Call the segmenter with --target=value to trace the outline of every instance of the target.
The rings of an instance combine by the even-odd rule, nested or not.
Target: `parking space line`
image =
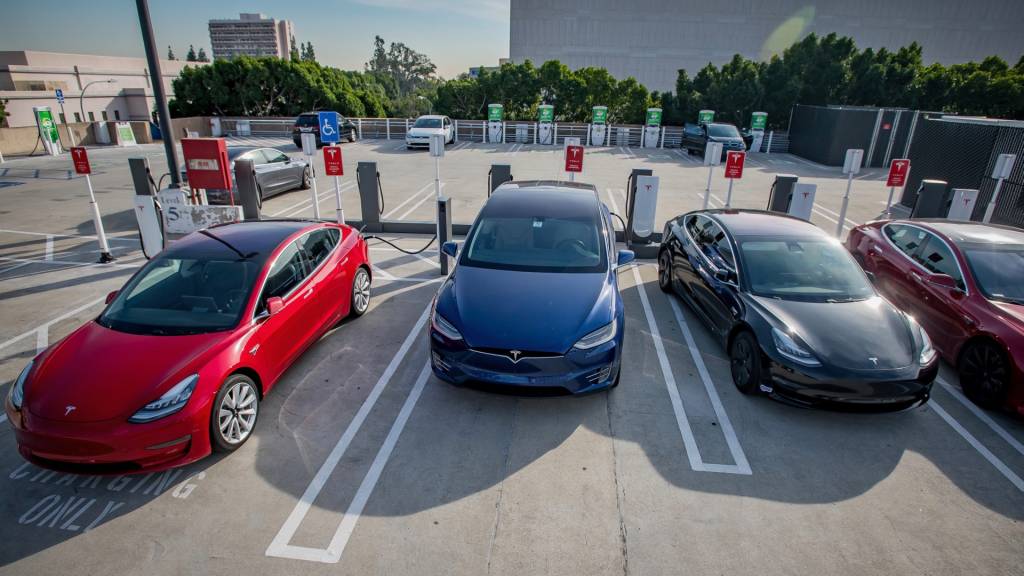
[[[1024,493],[1024,481],[978,440],[947,412],[932,398],[928,404],[933,410],[938,415],[978,452],[985,459],[1020,491]]]
[[[312,198],[306,198],[283,209],[270,214],[269,217],[276,217],[284,214],[286,217],[293,216],[301,211],[312,207]],[[330,189],[318,194],[318,204],[323,202],[327,198],[334,195],[334,190],[331,186]],[[339,186],[342,194],[352,189],[355,185],[355,182],[351,180]]]
[[[606,188],[606,193],[609,199],[611,206],[612,212],[618,214],[619,212],[619,207],[615,197],[614,190],[616,189],[610,188]]]
[[[0,257],[0,261],[5,262],[10,262],[30,264],[39,264],[58,265],[78,267],[122,268],[136,268],[140,265],[132,264],[102,263],[91,263],[61,260],[46,260],[4,257]]]
[[[434,192],[428,189],[428,193],[426,194],[417,202],[402,214],[398,218],[398,220],[402,220],[422,205],[423,203],[432,198],[430,192]],[[442,192],[445,186],[446,186],[446,182],[440,182],[440,189]]]
[[[959,402],[969,410],[976,417],[984,423],[995,433],[1017,451],[1019,454],[1024,455],[1024,445],[1010,434],[979,407],[964,396],[962,392],[941,377],[936,379],[939,384]]]
[[[54,241],[54,236],[51,234],[47,234],[45,242],[44,259],[48,261],[53,261]]]
[[[408,198],[383,215],[383,219],[388,219],[396,212],[422,194],[426,194],[429,196],[431,185],[432,187],[433,182],[428,182],[416,192],[414,193]]]
[[[319,469],[265,552],[267,556],[334,563],[340,560],[340,554],[336,557],[329,556],[329,552],[318,549],[293,545],[289,543],[346,451],[412,346],[414,341],[421,337],[421,331],[427,320],[430,310],[428,305],[408,334],[352,420]]]
[[[53,325],[77,314],[104,301],[106,297],[102,297],[86,303],[47,322],[37,327],[22,333],[7,340],[0,344],[0,349],[3,349],[12,344],[24,338],[37,333],[41,330],[46,329]],[[37,345],[38,343],[38,335],[37,337]]]
[[[93,239],[97,239],[97,236],[93,235],[66,234],[64,233],[49,233],[8,229],[0,229],[0,233],[5,233],[27,235],[49,237],[47,236],[52,236],[56,238],[70,238]],[[107,235],[107,239],[113,241],[133,242],[137,244],[138,240],[134,238],[125,238]]]
[[[723,405],[686,321],[675,298],[671,295],[666,295],[672,308],[674,317],[682,332],[688,348],[711,402],[735,465],[717,465],[705,464],[705,466],[716,466],[714,471],[747,475],[753,474],[751,468],[728,416]]]

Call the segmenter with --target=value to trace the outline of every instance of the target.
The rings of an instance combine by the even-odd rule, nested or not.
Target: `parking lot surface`
[[[0,425],[0,573],[19,574],[753,574],[1021,574],[1024,509],[1024,422],[1000,413],[979,410],[961,396],[955,373],[944,365],[928,405],[893,414],[848,414],[795,408],[766,398],[743,396],[732,386],[726,354],[684,304],[658,290],[654,263],[641,260],[618,271],[627,325],[621,383],[611,391],[579,397],[525,395],[444,384],[429,373],[426,313],[440,282],[436,246],[414,257],[371,240],[374,281],[370,311],[362,318],[341,323],[306,352],[265,399],[254,437],[235,453],[166,472],[129,476],[79,476],[47,471],[23,462],[7,423]],[[136,236],[126,158],[148,155],[157,174],[165,172],[158,146],[93,150],[94,184],[117,262],[99,266],[84,181],[69,177],[61,159],[8,160],[0,222],[0,390],[3,395],[30,357],[100,312],[105,293],[118,288],[144,261]],[[657,221],[700,207],[708,170],[677,150],[589,149],[580,181],[593,182],[612,211],[623,213],[628,169],[649,166],[661,180]],[[440,169],[445,194],[452,197],[456,222],[469,223],[486,199],[486,173],[492,163],[510,163],[516,180],[562,178],[560,148],[462,143],[450,147]],[[359,161],[378,161],[389,219],[432,220],[433,162],[425,152],[407,152],[399,141],[363,141],[343,146],[348,175]],[[787,171],[819,185],[814,223],[834,231],[846,180],[836,169],[817,166],[787,154],[750,157],[743,178],[734,185],[733,206],[763,208],[774,173]],[[885,207],[884,173],[868,169],[854,181],[849,224],[875,218]],[[294,191],[265,202],[265,214],[311,217],[311,192]],[[346,214],[360,217],[354,175],[342,178]],[[333,211],[333,180],[319,179],[323,214]],[[723,205],[726,185],[717,167],[711,205]],[[298,156],[291,142],[249,138],[248,145],[274,145]],[[405,248],[420,248],[426,237],[392,237]]]

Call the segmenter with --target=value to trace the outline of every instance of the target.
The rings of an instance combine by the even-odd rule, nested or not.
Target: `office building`
[[[290,43],[294,35],[294,29],[291,21],[270,18],[263,14],[249,13],[241,13],[239,19],[226,19],[210,20],[208,24],[213,59],[227,59],[244,55],[256,57],[269,56],[290,59]]]

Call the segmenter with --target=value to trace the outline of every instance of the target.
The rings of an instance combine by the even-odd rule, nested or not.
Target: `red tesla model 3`
[[[874,274],[879,289],[895,304],[914,316],[926,330],[940,354],[958,370],[961,387],[966,395],[981,406],[1007,408],[1024,415],[1024,231],[1008,227],[947,220],[872,221],[852,230],[848,236],[847,247],[867,271]]]
[[[82,473],[121,473],[165,468],[190,463],[215,451],[234,451],[250,437],[258,418],[260,401],[291,363],[334,324],[347,315],[361,316],[369,307],[370,272],[367,245],[358,232],[348,226],[297,221],[265,221],[230,224],[193,233],[169,247],[138,271],[121,290],[110,295],[104,312],[37,356],[23,371],[7,395],[6,412],[14,428],[20,452],[27,460],[45,467]]]

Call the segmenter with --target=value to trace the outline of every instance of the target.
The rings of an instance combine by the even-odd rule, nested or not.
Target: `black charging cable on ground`
[[[622,224],[622,230],[625,232],[627,228],[626,224],[622,217],[614,212],[609,211],[610,215],[618,219],[621,224]]]
[[[407,250],[384,238],[372,234],[363,236],[364,240],[374,239],[389,245],[399,251],[406,254],[413,255],[419,254],[427,250],[434,242],[438,238],[435,233],[427,244],[421,249],[413,251]]]

